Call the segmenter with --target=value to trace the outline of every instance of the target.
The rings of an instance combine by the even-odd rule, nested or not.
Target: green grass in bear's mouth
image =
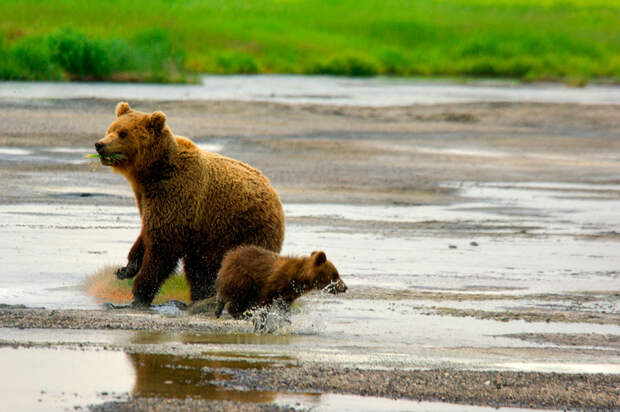
[[[100,158],[104,160],[123,160],[127,157],[121,154],[116,153],[114,154],[108,155],[92,154],[88,154],[84,157],[89,158]]]

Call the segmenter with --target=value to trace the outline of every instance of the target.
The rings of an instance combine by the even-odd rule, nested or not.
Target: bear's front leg
[[[134,298],[133,306],[142,307],[148,307],[153,300],[163,282],[169,277],[176,267],[179,257],[178,253],[164,246],[160,246],[145,247],[143,261],[139,272],[135,279],[132,290]]]
[[[138,274],[144,255],[144,247],[142,239],[142,235],[140,235],[134,243],[129,253],[128,258],[128,262],[127,266],[118,269],[115,274],[118,279],[129,279],[134,277]]]

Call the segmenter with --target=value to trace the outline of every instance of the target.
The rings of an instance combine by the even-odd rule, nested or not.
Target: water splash
[[[280,299],[277,299],[270,305],[258,307],[252,310],[247,312],[247,314],[254,328],[254,332],[260,334],[292,334],[292,323],[290,319],[291,313],[291,308],[289,304]]]
[[[270,305],[256,308],[247,312],[248,318],[252,324],[254,333],[259,334],[286,335],[318,335],[321,331],[325,329],[325,321],[322,315],[314,310],[310,310],[304,305],[295,304],[292,306],[278,298]]]

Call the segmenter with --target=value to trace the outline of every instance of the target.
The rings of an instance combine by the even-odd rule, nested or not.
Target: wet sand
[[[491,103],[372,108],[245,102],[131,102],[132,106],[145,111],[164,110],[175,133],[189,136],[207,149],[225,147],[225,154],[251,163],[269,176],[286,204],[316,205],[312,213],[294,207],[286,221],[295,231],[329,227],[326,243],[363,234],[385,237],[385,241],[414,238],[433,246],[419,270],[432,272],[433,252],[443,261],[450,250],[457,266],[467,267],[474,253],[493,254],[492,240],[516,242],[514,247],[533,241],[524,254],[560,241],[560,247],[592,248],[586,279],[592,277],[595,286],[581,291],[580,273],[568,273],[565,286],[550,279],[549,291],[537,293],[524,289],[528,283],[510,267],[502,267],[496,276],[511,278],[509,283],[488,284],[468,278],[451,284],[415,284],[410,287],[373,287],[360,280],[342,300],[320,300],[322,306],[401,311],[415,329],[415,322],[450,325],[467,320],[493,323],[489,331],[504,330],[496,324],[523,325],[524,332],[497,333],[498,345],[452,341],[463,336],[437,338],[442,344],[427,343],[414,346],[429,363],[404,361],[398,366],[378,361],[376,368],[354,368],[355,357],[342,364],[327,356],[309,361],[303,356],[257,367],[208,366],[229,376],[224,380],[204,376],[206,366],[185,365],[183,359],[205,360],[225,336],[266,345],[305,339],[315,346],[314,337],[253,335],[251,325],[201,314],[168,314],[120,310],[40,309],[9,305],[0,307],[0,348],[22,351],[47,349],[116,352],[135,356],[162,355],[179,357],[165,362],[197,370],[186,400],[170,396],[162,389],[141,392],[138,377],[133,391],[119,397],[100,395],[95,410],[193,409],[228,410],[277,410],[295,405],[296,400],[276,403],[268,397],[236,398],[231,393],[338,393],[451,403],[509,407],[599,410],[619,410],[619,283],[614,251],[620,239],[617,222],[565,226],[564,214],[554,220],[555,209],[547,216],[537,209],[505,204],[501,210],[508,218],[471,219],[477,200],[492,190],[527,190],[526,197],[551,193],[550,198],[616,203],[620,197],[620,122],[617,105]],[[0,166],[0,205],[95,205],[101,209],[135,204],[130,191],[121,177],[100,169],[93,173],[84,161],[68,162],[82,153],[62,151],[68,148],[89,152],[111,120],[115,101],[86,99],[0,102]],[[322,207],[333,212],[340,205],[360,206],[362,215],[371,207],[417,206],[420,214],[428,207],[457,205],[457,219],[428,218],[417,222],[341,216],[320,212]],[[609,373],[541,372],[531,366],[540,363],[570,364],[571,358]],[[212,379],[221,390],[230,390],[231,403],[219,398],[195,395]],[[256,362],[259,354],[279,355],[272,346],[249,351],[248,361]],[[453,359],[485,359],[495,356],[493,363],[464,365]],[[477,369],[523,361],[526,371],[497,366],[491,371]],[[78,396],[72,404],[86,408],[87,400]],[[160,376],[135,366],[136,374]],[[134,231],[135,223],[125,223],[121,210],[121,224]],[[143,342],[133,334],[150,332]],[[57,153],[58,163],[50,162],[50,153]],[[69,331],[77,330],[86,337],[79,339]],[[126,342],[115,334],[131,334]],[[100,253],[94,244],[87,253]],[[543,273],[536,280],[546,286]],[[465,192],[459,182],[471,185]],[[334,338],[335,346],[347,344]]]
[[[248,102],[145,102],[131,102],[134,108],[145,111],[162,110],[167,114],[169,124],[175,133],[188,136],[198,143],[226,146],[226,155],[242,159],[262,170],[272,180],[285,202],[320,202],[396,204],[422,204],[454,201],[454,191],[439,184],[448,181],[489,182],[561,182],[616,183],[620,180],[617,170],[620,147],[620,125],[617,106],[606,105],[490,103],[378,108],[339,107]],[[70,147],[92,150],[93,142],[103,135],[111,120],[115,101],[99,100],[46,100],[38,101],[0,103],[0,147]],[[3,181],[13,190],[0,193],[0,202],[37,201],[21,185],[45,185],[53,182],[37,180],[36,172],[46,171],[65,174],[85,172],[83,163],[43,165],[25,158],[19,165],[12,163],[0,165]],[[92,187],[112,184],[119,187],[119,193],[127,194],[123,180],[98,173]]]

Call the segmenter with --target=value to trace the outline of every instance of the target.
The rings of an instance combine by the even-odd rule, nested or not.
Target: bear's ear
[[[118,117],[131,111],[132,110],[127,102],[119,102],[116,108],[116,116]]]
[[[159,111],[156,111],[151,114],[149,122],[149,125],[154,131],[158,133],[162,131],[165,125],[166,119],[166,117],[164,113]]]
[[[322,265],[327,261],[325,253],[321,251],[317,252],[313,252],[312,254],[314,261],[314,265],[316,266],[320,266]]]

